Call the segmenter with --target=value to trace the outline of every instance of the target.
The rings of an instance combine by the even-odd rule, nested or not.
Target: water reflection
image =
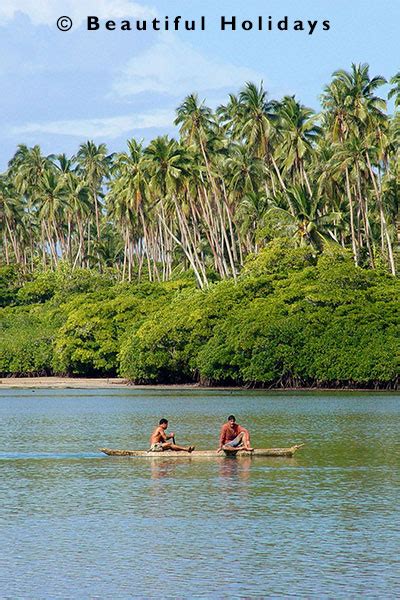
[[[156,480],[171,477],[173,477],[177,467],[176,459],[166,459],[158,458],[154,459],[150,458],[148,459],[150,466],[151,478]]]
[[[219,465],[219,474],[221,478],[225,478],[233,480],[237,480],[240,479],[245,480],[249,478],[251,468],[254,460],[250,457],[242,457],[240,458],[232,457],[221,458]],[[227,481],[228,485],[232,482]]]

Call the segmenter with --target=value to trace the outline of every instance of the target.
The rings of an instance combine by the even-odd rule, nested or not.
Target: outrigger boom
[[[238,458],[247,457],[291,457],[305,444],[298,444],[288,448],[278,448],[256,449],[251,452],[243,450],[240,450],[234,453],[230,452],[222,452],[218,453],[214,450],[196,450],[190,453],[183,451],[173,451],[169,450],[160,452],[152,452],[140,450],[124,450],[105,448],[99,448],[101,452],[109,456],[126,457],[168,458],[214,458],[230,456],[233,454]]]

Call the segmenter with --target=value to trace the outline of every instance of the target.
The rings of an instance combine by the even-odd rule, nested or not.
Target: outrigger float
[[[124,450],[105,448],[99,448],[101,452],[109,456],[124,457],[130,457],[163,458],[214,458],[233,457],[237,458],[250,457],[285,457],[290,458],[305,444],[298,444],[288,448],[278,448],[256,449],[251,452],[243,450],[235,452],[222,452],[218,453],[214,450],[195,450],[191,453],[184,451],[173,451],[169,450],[160,452],[153,452],[138,450]]]

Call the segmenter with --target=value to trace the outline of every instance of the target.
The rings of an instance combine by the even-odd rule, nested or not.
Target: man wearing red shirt
[[[226,423],[221,428],[218,452],[222,450],[230,452],[236,452],[240,450],[245,450],[250,452],[254,450],[250,445],[250,436],[248,430],[237,424],[234,416],[230,415]]]

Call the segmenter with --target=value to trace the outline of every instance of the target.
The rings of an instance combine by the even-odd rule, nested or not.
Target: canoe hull
[[[219,458],[230,457],[232,453],[226,453],[222,452],[217,454],[215,450],[196,450],[191,453],[180,451],[174,451],[152,452],[137,450],[124,450],[105,448],[100,448],[101,452],[109,456],[126,457],[163,458]],[[287,448],[278,448],[256,449],[252,452],[242,451],[232,454],[236,458],[249,457],[253,458],[258,457],[292,457],[295,453],[304,444],[300,444]]]

